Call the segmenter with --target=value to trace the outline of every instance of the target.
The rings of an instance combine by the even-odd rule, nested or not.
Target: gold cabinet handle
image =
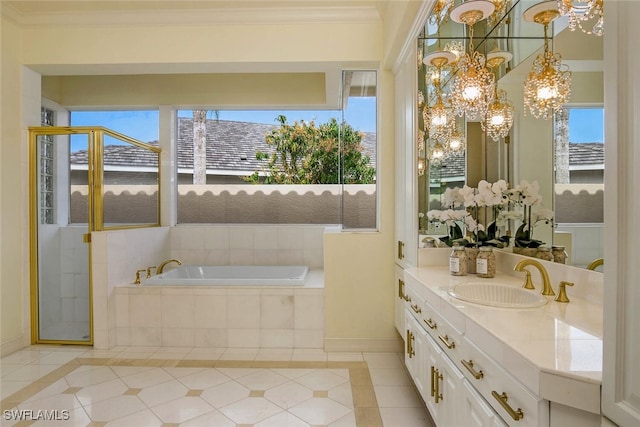
[[[504,391],[502,394],[498,394],[496,390],[492,391],[492,395],[501,405],[505,410],[513,419],[513,420],[517,421],[521,420],[524,416],[523,411],[519,408],[515,411],[509,404],[507,395]]]
[[[404,257],[403,249],[404,245],[404,243],[403,242],[399,240],[397,243],[397,253],[398,259],[402,260]]]
[[[435,369],[434,381],[435,383],[435,394],[434,399],[436,404],[443,400],[443,396],[440,392],[440,390],[439,386],[440,380],[443,380],[443,375],[439,373],[439,369]]]
[[[448,335],[445,335],[444,337],[440,335],[438,335],[438,337],[443,344],[449,349],[451,349],[455,348],[455,342],[449,342],[449,338]]]
[[[403,297],[405,301],[410,302],[412,301],[410,297],[408,295],[404,295],[404,297]]]
[[[466,369],[472,374],[474,378],[478,380],[484,377],[484,374],[482,370],[478,371],[474,370],[474,365],[472,360],[467,361],[463,359],[462,358],[461,362]]]
[[[412,308],[414,312],[418,313],[418,314],[422,312],[422,311],[418,304],[416,303],[415,305],[411,305],[411,309]]]
[[[436,370],[434,366],[431,366],[431,396],[434,397],[435,395],[436,390],[435,387],[434,380],[436,372]]]
[[[405,298],[404,289],[404,282],[402,279],[398,279],[398,296],[400,299],[404,299]]]
[[[407,349],[407,353],[410,359],[411,358],[415,355],[415,352],[413,348],[413,342],[414,337],[411,331],[407,329],[407,344],[406,342]]]
[[[424,323],[431,329],[437,329],[437,324],[430,318],[428,319],[423,319]]]

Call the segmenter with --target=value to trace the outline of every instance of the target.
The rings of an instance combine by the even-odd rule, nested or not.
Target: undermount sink
[[[465,301],[483,305],[507,308],[531,308],[545,305],[547,301],[544,296],[535,291],[528,290],[523,288],[504,284],[494,283],[490,283],[473,282],[455,285],[447,292],[453,297]]]

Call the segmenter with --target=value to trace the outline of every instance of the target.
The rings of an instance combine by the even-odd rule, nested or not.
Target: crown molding
[[[381,17],[378,8],[374,5],[311,7],[268,7],[209,9],[155,9],[131,10],[42,12],[24,13],[7,3],[0,1],[2,14],[23,27],[68,26],[116,26],[135,25],[142,26],[175,25],[272,24],[354,23],[380,21]]]

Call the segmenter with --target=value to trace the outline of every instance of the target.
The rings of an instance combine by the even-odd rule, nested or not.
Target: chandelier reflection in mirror
[[[506,91],[497,88],[497,84],[495,85],[494,100],[489,104],[485,118],[481,123],[482,130],[486,131],[488,136],[493,140],[496,141],[507,136],[513,124],[514,112],[515,109],[512,103],[508,100]],[[491,68],[497,68],[511,60],[514,56],[509,52],[495,49],[487,55],[487,65]]]
[[[455,55],[451,52],[438,50],[424,57],[424,63],[432,67],[427,76],[435,88],[436,100],[433,106],[426,105],[423,111],[423,119],[430,138],[436,140],[442,140],[447,138],[450,133],[451,124],[454,120],[453,110],[444,103],[442,91],[442,81],[444,72],[443,68],[451,61],[455,59]]]
[[[548,25],[560,15],[555,1],[547,1],[533,6],[524,12],[524,19],[529,22],[535,22],[544,26],[544,52],[537,56],[524,84],[524,94],[525,116],[528,109],[533,117],[538,118],[548,119],[564,105],[568,102],[571,94],[571,72],[562,64],[560,55],[549,50]]]
[[[597,36],[602,36],[604,28],[604,0],[557,0],[558,9],[560,14],[568,17],[569,29],[574,32],[578,28],[583,32],[587,34],[593,34]]]
[[[469,119],[481,118],[485,116],[489,103],[493,100],[495,80],[494,75],[487,70],[485,56],[475,50],[473,44],[473,37],[474,25],[478,22],[487,18],[494,12],[495,8],[494,4],[487,0],[476,0],[468,2],[461,3],[450,12],[450,17],[454,22],[463,23],[468,27],[469,35],[469,52],[464,54],[458,62],[458,71],[451,84],[451,103],[456,113],[460,116],[465,115]]]

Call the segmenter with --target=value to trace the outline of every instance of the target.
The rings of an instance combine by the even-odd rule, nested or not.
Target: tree
[[[265,143],[273,147],[272,153],[256,152],[257,160],[266,160],[265,177],[261,178],[258,170],[245,179],[250,182],[272,184],[334,184],[338,183],[357,184],[366,184],[373,183],[375,175],[375,168],[369,165],[370,158],[362,153],[362,134],[346,123],[339,124],[335,118],[316,127],[315,122],[295,121],[292,126],[282,114],[275,119],[281,124],[279,128],[266,135]],[[339,178],[342,171],[342,179]]]
[[[197,184],[201,185],[206,184],[206,120],[207,110],[192,110],[193,118],[193,184]]]

